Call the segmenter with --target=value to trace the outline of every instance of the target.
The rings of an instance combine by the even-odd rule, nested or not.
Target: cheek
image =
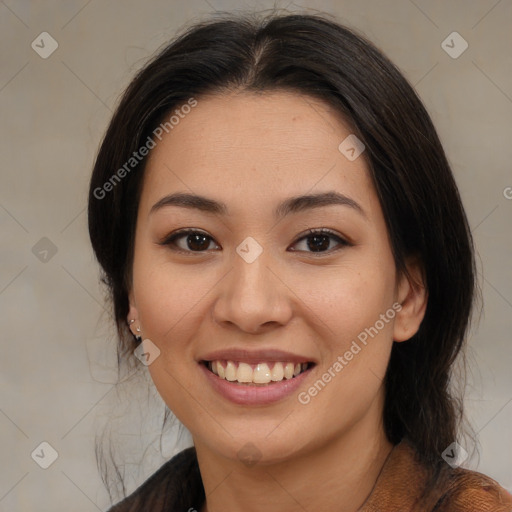
[[[325,338],[331,340],[329,352],[338,353],[362,332],[376,323],[382,315],[392,307],[395,290],[395,278],[394,263],[392,259],[381,258],[361,251],[334,267],[318,269],[312,268],[302,273],[293,286],[294,291],[307,306],[305,314],[320,320],[325,330]],[[382,334],[389,337],[392,330],[392,321],[381,326]],[[307,314],[308,309],[313,315]]]
[[[195,316],[202,306],[201,300],[213,287],[216,281],[215,276],[208,269],[199,270],[197,265],[182,265],[178,267],[167,262],[160,262],[158,258],[143,255],[134,262],[134,289],[139,317],[144,330],[145,336],[152,337],[162,343],[171,338],[178,339],[174,334],[183,330],[192,322],[196,321]]]
[[[312,428],[321,428],[326,436],[335,435],[339,428],[347,428],[365,415],[382,389],[393,340],[392,336],[395,311],[392,307],[394,295],[394,266],[360,259],[358,263],[337,272],[312,288],[307,305],[326,325],[322,339],[322,358],[317,378],[301,391],[301,404],[309,403]]]
[[[201,412],[194,409],[194,401],[190,399],[190,391],[196,387],[196,364],[192,352],[194,348],[193,340],[207,313],[204,308],[207,302],[202,300],[217,280],[205,272],[199,273],[192,265],[185,268],[178,268],[168,263],[161,263],[140,258],[134,265],[134,287],[138,311],[145,338],[149,338],[160,349],[160,356],[147,367],[156,388],[166,404],[187,427],[193,430],[194,414]],[[200,397],[199,393],[193,391],[193,396]]]

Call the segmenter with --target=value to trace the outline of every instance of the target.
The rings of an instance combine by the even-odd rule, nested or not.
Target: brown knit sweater
[[[409,443],[403,441],[393,448],[384,465],[370,495],[361,508],[359,512],[512,512],[512,496],[496,482],[483,474],[459,468],[453,469],[447,465],[443,470],[441,478],[431,490],[423,496],[428,474],[427,468],[417,461],[415,451]],[[184,512],[191,510],[199,511],[203,507],[205,496],[194,447],[181,452],[165,464],[129,496],[107,511],[110,512]]]

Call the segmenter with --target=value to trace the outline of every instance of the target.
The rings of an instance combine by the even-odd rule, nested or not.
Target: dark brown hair
[[[386,395],[384,414],[385,430],[390,441],[395,444],[405,437],[413,443],[423,461],[435,469],[442,462],[440,455],[456,438],[463,405],[449,391],[452,366],[463,345],[469,324],[475,290],[475,263],[472,237],[454,178],[430,117],[414,90],[398,70],[375,46],[353,31],[323,16],[294,14],[266,16],[231,16],[196,24],[167,46],[138,73],[125,92],[108,128],[97,157],[90,185],[88,218],[90,238],[110,292],[119,334],[119,357],[121,361],[130,356],[136,344],[126,325],[135,225],[146,157],[102,196],[98,192],[144,143],[167,114],[190,99],[230,90],[263,91],[286,90],[321,99],[336,109],[366,146],[365,154],[386,221],[397,270],[405,273],[405,258],[410,255],[419,255],[423,264],[428,300],[425,316],[417,334],[408,341],[394,344],[385,381]]]

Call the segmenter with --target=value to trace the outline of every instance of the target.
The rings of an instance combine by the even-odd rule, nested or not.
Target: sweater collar
[[[395,512],[399,510],[432,510],[442,493],[440,488],[426,489],[429,479],[432,475],[422,463],[418,460],[417,453],[412,445],[406,440],[402,440],[399,444],[395,445],[388,456],[370,494],[363,505],[358,511],[363,512]]]

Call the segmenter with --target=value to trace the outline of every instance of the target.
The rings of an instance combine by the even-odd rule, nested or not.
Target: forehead
[[[281,196],[304,193],[315,188],[335,189],[358,196],[362,202],[372,189],[365,160],[362,156],[353,161],[348,160],[338,149],[341,142],[352,133],[350,127],[332,107],[318,99],[289,92],[280,91],[261,94],[242,92],[197,98],[197,105],[174,119],[175,123],[151,151],[146,169],[143,197],[148,195],[155,199],[171,190],[177,189],[218,196],[235,193],[242,196],[261,197],[276,194]]]

